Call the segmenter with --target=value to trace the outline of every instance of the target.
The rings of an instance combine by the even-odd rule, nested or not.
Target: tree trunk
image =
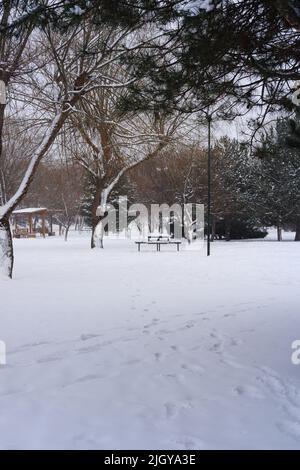
[[[91,245],[91,249],[92,249],[96,248],[97,244],[96,243],[96,231],[98,224],[101,219],[101,218],[97,216],[97,209],[100,203],[101,189],[100,185],[98,185],[98,186],[95,193],[93,202],[92,207],[92,226]]]
[[[227,217],[225,219],[225,239],[226,241],[230,241],[231,239],[231,218]]]
[[[101,221],[100,219],[100,222],[97,224],[101,224],[100,231],[101,229],[99,240],[99,244],[100,248],[102,248],[103,250],[104,246],[103,240],[104,232],[103,226]]]
[[[97,248],[96,247],[96,233],[95,233],[96,231],[97,223],[95,223],[92,219],[92,226],[91,243],[91,249]]]
[[[7,277],[12,278],[13,267],[14,263],[14,257],[12,237],[10,227],[9,218],[4,217],[3,219],[0,219],[0,268]]]
[[[104,235],[104,227],[102,221],[105,217],[106,213],[107,198],[110,192],[106,189],[102,189],[103,185],[101,181],[101,186],[99,185],[96,192],[92,207],[92,228],[91,247],[92,249],[97,246],[96,239],[96,232],[99,232],[99,236],[97,237],[99,244],[98,242],[99,247],[103,249],[104,247],[103,239]],[[101,215],[97,215],[97,210],[100,205],[102,211]]]
[[[103,239],[104,231],[102,225],[101,227],[101,222],[104,217],[100,217],[97,217],[97,221],[93,222],[92,228],[91,243],[91,247],[92,249],[98,247],[103,249],[104,247]],[[99,233],[101,234],[96,236],[97,231],[98,233],[101,232]],[[95,226],[94,224],[95,222]]]
[[[277,239],[278,241],[282,241],[282,227],[280,223],[277,226]]]
[[[66,243],[68,239],[68,237],[70,227],[70,225],[67,225],[65,229],[65,235],[64,239]]]
[[[295,241],[300,241],[300,221],[299,219],[296,223],[296,228]]]

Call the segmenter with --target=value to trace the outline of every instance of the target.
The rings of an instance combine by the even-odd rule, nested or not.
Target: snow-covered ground
[[[7,366],[0,366],[0,449],[56,448],[85,449],[165,448],[169,449],[262,448],[300,448],[300,367],[291,363],[291,342],[300,338],[300,243],[271,241],[215,242],[212,246],[212,255],[208,260],[204,250],[200,253],[184,251],[177,253],[174,247],[163,247],[159,254],[151,246],[139,253],[131,241],[106,241],[105,250],[89,250],[88,237],[72,237],[67,244],[60,238],[15,241],[16,265],[14,281],[0,280],[0,339],[7,344]]]

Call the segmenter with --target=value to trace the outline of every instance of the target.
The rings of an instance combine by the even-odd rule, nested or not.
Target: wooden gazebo
[[[25,208],[16,210],[12,213],[14,225],[13,232],[13,236],[16,238],[35,238],[37,234],[41,234],[45,239],[46,233],[50,236],[55,234],[52,229],[52,215],[53,211],[50,211],[46,208]],[[34,221],[37,218],[41,220],[41,227],[36,228]],[[46,225],[46,220],[50,215],[50,229]],[[19,223],[22,221],[22,224]]]

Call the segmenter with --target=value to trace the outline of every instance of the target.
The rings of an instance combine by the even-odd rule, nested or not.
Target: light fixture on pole
[[[210,256],[210,248],[211,226],[211,126],[212,118],[211,114],[207,114],[208,132],[208,143],[207,166],[207,256]]]

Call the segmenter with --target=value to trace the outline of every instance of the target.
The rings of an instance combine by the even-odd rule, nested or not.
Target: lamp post
[[[210,248],[211,226],[211,128],[212,116],[209,114],[207,114],[208,132],[208,143],[207,166],[207,256],[210,256]]]

